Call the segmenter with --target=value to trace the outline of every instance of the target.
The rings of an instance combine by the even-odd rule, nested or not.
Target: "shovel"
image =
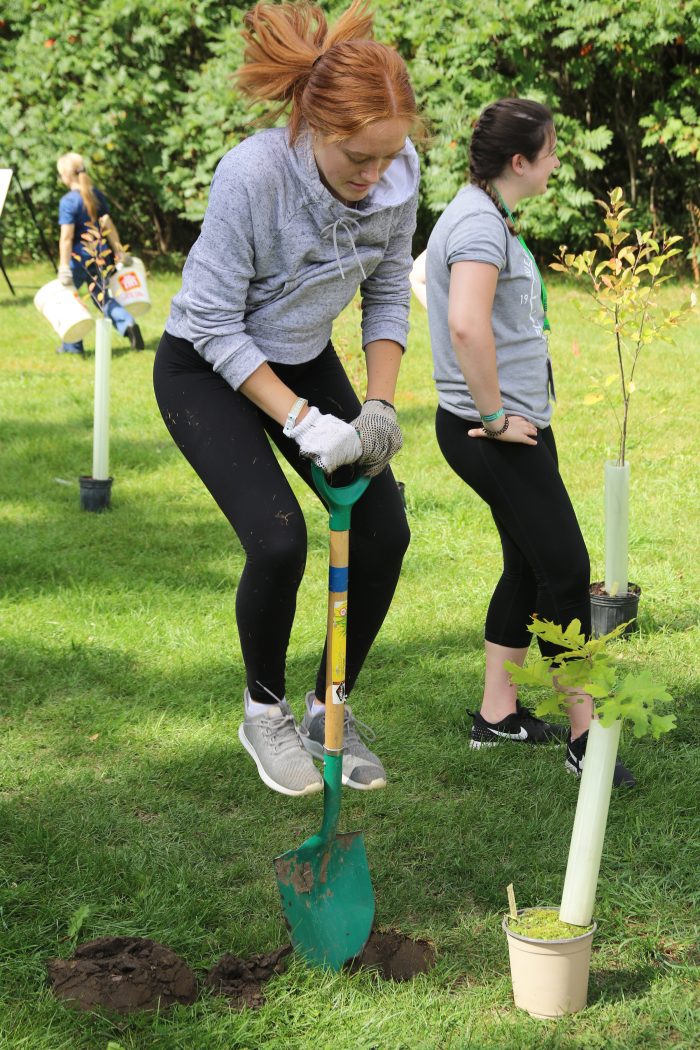
[[[297,847],[276,858],[274,864],[284,913],[291,935],[292,945],[308,964],[336,970],[362,950],[370,934],[374,916],[374,896],[362,832],[337,834],[341,800],[344,714],[349,532],[352,506],[366,490],[370,479],[362,476],[347,486],[332,488],[320,468],[312,465],[313,482],[330,510],[330,553],[325,710],[324,769],[324,808],[321,830]]]

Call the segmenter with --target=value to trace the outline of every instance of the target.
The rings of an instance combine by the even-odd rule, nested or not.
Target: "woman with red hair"
[[[406,68],[397,52],[372,40],[372,17],[364,0],[355,0],[332,28],[319,8],[308,5],[259,3],[244,17],[244,63],[237,73],[238,85],[250,98],[275,103],[273,115],[289,110],[288,126],[255,133],[227,153],[217,167],[201,232],[189,255],[156,357],[154,379],[159,406],[170,433],[236,531],[247,557],[236,596],[236,616],[247,680],[239,738],[268,787],[291,796],[322,790],[322,778],[312,759],[323,755],[325,652],[320,658],[315,687],[307,693],[303,721],[297,726],[285,695],[286,654],[306,555],[306,526],[298,503],[275,456],[275,447],[312,490],[311,462],[329,473],[351,463],[375,479],[354,509],[350,546],[346,689],[349,694],[391,603],[409,537],[402,501],[388,463],[403,442],[392,401],[408,329],[412,235],[415,227],[419,173],[417,155],[407,135],[422,129]],[[367,374],[366,399],[361,405],[330,343],[333,322],[360,289]],[[343,783],[362,790],[385,786],[381,761],[361,741],[351,709],[346,707]]]

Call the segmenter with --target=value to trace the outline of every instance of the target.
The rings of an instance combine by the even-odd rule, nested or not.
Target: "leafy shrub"
[[[546,102],[555,112],[562,164],[552,191],[522,208],[522,227],[543,256],[565,242],[578,251],[596,228],[595,200],[619,184],[633,209],[633,222],[643,228],[690,228],[693,204],[697,205],[700,131],[696,87],[700,64],[700,0],[616,0],[583,4],[578,0],[510,0],[506,12],[502,0],[482,0],[475,6],[460,0],[436,0],[431,4],[396,4],[394,0],[374,0],[378,37],[397,46],[409,64],[419,101],[434,131],[424,150],[422,196],[416,250],[423,247],[434,220],[465,178],[470,127],[482,106],[501,96],[519,94]],[[205,207],[210,179],[218,159],[248,132],[260,111],[235,94],[230,79],[242,52],[237,30],[249,0],[223,5],[215,0],[153,0],[147,7],[134,0],[42,0],[7,0],[0,22],[0,163],[16,168],[25,186],[30,190],[46,234],[55,239],[56,208],[61,189],[56,180],[55,159],[72,148],[87,155],[91,172],[113,201],[120,228],[139,251],[185,249],[192,242]],[[38,252],[39,239],[26,210],[12,194],[2,220],[5,252],[13,256]],[[346,5],[344,1],[320,4],[332,14]]]

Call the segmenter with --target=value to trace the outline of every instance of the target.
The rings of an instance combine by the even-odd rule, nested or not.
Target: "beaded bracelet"
[[[483,423],[489,422],[493,422],[499,419],[504,415],[505,411],[503,405],[499,410],[493,413],[486,415],[481,415],[480,417]]]
[[[482,425],[482,429],[485,435],[489,438],[494,438],[498,437],[502,435],[508,430],[509,424],[509,417],[506,415],[503,425],[500,429],[496,431],[492,431],[483,426]]]

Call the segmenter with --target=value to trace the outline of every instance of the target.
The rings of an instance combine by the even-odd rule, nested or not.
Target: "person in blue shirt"
[[[141,332],[132,315],[114,299],[110,297],[101,274],[108,273],[114,264],[131,264],[131,257],[125,252],[115,226],[109,215],[109,204],[104,194],[94,186],[86,172],[83,156],[74,152],[69,152],[58,159],[57,168],[60,179],[68,189],[59,203],[59,220],[60,230],[58,279],[64,286],[79,288],[87,281],[95,286],[90,289],[91,297],[120,334],[128,339],[132,349],[143,350],[144,344]],[[64,341],[57,352],[83,354],[82,341],[70,343]],[[110,253],[104,256],[105,265],[100,272],[94,257],[106,249]],[[86,235],[96,234],[95,242],[89,247],[82,238]]]

